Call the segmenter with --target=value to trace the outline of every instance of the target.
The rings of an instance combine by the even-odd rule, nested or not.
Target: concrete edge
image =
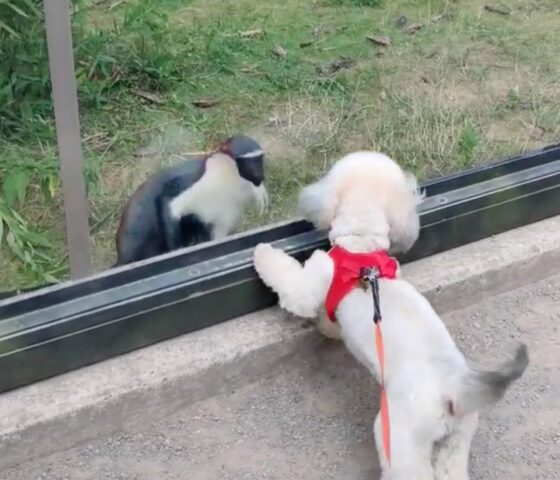
[[[286,358],[296,355],[314,342],[325,341],[308,322],[292,318],[276,307],[258,312],[197,332],[186,335],[10,392],[0,395],[0,469],[69,448],[79,443],[125,428],[148,425],[159,418],[171,414],[186,405],[251,382],[264,375],[273,375],[276,367]],[[403,266],[403,274],[424,293],[440,313],[459,309],[488,297],[556,273],[560,264],[560,217],[555,217],[489,238]]]

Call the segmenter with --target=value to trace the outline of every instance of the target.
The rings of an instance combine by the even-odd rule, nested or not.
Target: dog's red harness
[[[383,443],[385,454],[388,464],[390,464],[390,430],[388,400],[384,386],[384,352],[382,335],[380,326],[381,320],[378,286],[378,278],[395,279],[398,266],[398,262],[384,251],[379,251],[365,254],[351,253],[339,246],[335,246],[328,253],[334,264],[334,273],[325,303],[327,313],[331,321],[336,322],[335,312],[342,299],[362,282],[367,281],[371,286],[373,297],[376,346],[381,374],[381,382],[380,407]]]
[[[371,253],[362,254],[358,253],[351,253],[339,246],[335,246],[328,253],[334,264],[334,272],[330,287],[326,299],[326,310],[331,321],[336,322],[335,313],[336,309],[343,298],[363,280],[362,273],[362,268],[375,268],[378,272],[378,278],[382,278],[395,279],[398,264],[396,260],[388,255],[385,251],[378,251]]]

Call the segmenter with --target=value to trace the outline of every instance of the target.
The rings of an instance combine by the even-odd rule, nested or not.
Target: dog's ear
[[[394,253],[405,252],[411,248],[418,238],[420,229],[419,216],[417,210],[417,206],[423,201],[423,195],[418,189],[416,178],[409,172],[404,172],[405,182],[400,191],[391,197],[388,207],[387,217],[390,229],[389,234],[391,245],[391,251]]]
[[[411,193],[412,197],[412,201],[414,202],[416,206],[420,205],[423,201],[425,197],[425,191],[421,191],[418,185],[416,177],[410,171],[406,171],[402,173],[404,173],[406,186],[407,190]]]
[[[335,195],[329,189],[325,178],[304,188],[299,195],[298,208],[299,213],[306,219],[314,224],[316,228],[323,229],[329,228],[333,220],[336,209],[337,200]]]

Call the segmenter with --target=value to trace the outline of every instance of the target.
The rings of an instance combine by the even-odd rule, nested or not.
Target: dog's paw
[[[261,243],[256,246],[253,256],[253,260],[254,266],[257,272],[261,277],[266,274],[267,264],[269,263],[269,259],[274,255],[275,250],[270,244],[266,243]]]

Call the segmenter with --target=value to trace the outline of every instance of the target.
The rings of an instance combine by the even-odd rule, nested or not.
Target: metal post
[[[75,77],[70,18],[70,6],[68,0],[44,0],[44,8],[50,73],[60,161],[60,170],[63,191],[67,238],[67,247],[69,253],[71,276],[74,279],[92,274],[88,217],[88,208],[83,171],[77,92]]]

